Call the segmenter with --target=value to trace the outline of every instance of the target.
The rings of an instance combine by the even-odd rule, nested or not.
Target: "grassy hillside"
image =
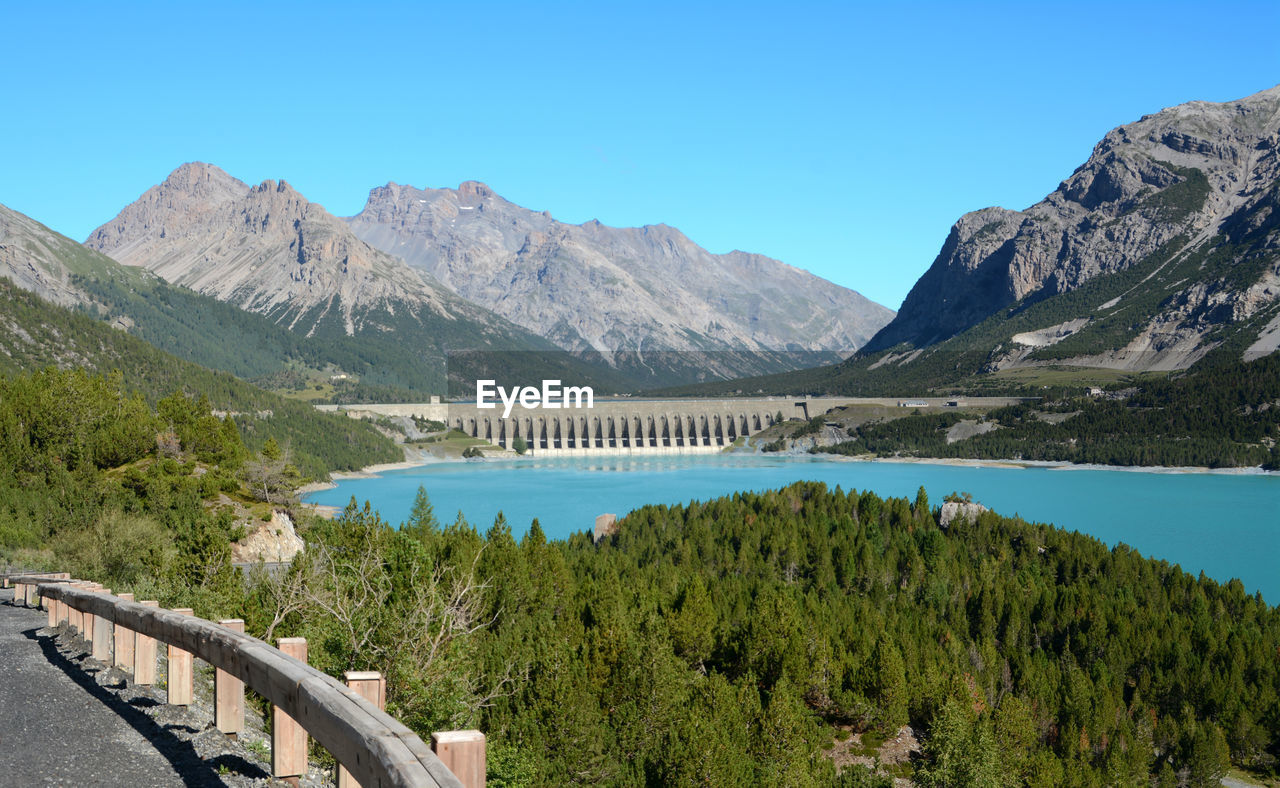
[[[394,444],[367,425],[339,416],[319,413],[311,407],[259,389],[227,373],[214,371],[166,353],[131,335],[84,314],[50,304],[0,278],[0,373],[8,375],[53,366],[61,368],[80,367],[99,372],[121,371],[126,389],[138,392],[151,404],[176,391],[205,396],[214,409],[234,413],[246,445],[256,452],[270,437],[292,449],[297,466],[310,477],[325,477],[330,470],[351,470],[370,464],[400,460],[401,454]]]

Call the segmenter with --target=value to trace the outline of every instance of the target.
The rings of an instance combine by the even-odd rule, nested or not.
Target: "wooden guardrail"
[[[4,588],[8,588],[19,580],[25,577],[29,582],[35,579],[56,580],[69,580],[71,576],[67,573],[48,573],[29,570],[24,570],[20,571],[10,571],[0,572],[0,587]]]
[[[190,703],[191,670],[181,668],[194,655],[216,668],[215,721],[230,736],[238,732],[243,718],[243,688],[245,684],[273,704],[273,777],[297,777],[306,771],[306,735],[310,735],[340,763],[344,785],[353,780],[365,788],[484,788],[484,736],[477,731],[435,733],[435,753],[412,731],[367,699],[369,674],[351,674],[351,687],[305,664],[305,639],[282,638],[283,651],[244,633],[238,620],[216,623],[191,616],[189,610],[175,611],[117,596],[95,584],[63,577],[23,576],[12,578],[15,588],[14,603],[37,607],[43,599],[50,627],[65,622],[93,644],[93,657],[119,665],[128,656],[137,683],[152,683],[155,671],[155,640],[167,644],[170,650],[169,703]]]

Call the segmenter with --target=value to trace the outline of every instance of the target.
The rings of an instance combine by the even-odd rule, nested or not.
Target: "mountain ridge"
[[[257,313],[274,314],[293,329],[319,305],[339,305],[345,332],[355,334],[362,312],[396,301],[415,303],[448,318],[447,299],[437,286],[351,236],[340,222],[319,205],[309,201],[284,181],[267,180],[255,186],[246,185],[213,165],[195,162],[184,164],[91,234],[84,244],[126,265],[145,267],[165,279]],[[315,333],[315,324],[300,326],[307,333]]]
[[[1279,86],[1231,103],[1193,102],[1164,110],[1107,132],[1089,158],[1043,200],[1022,212],[993,207],[967,213],[957,221],[932,266],[913,287],[896,318],[856,354],[837,366],[675,389],[671,393],[710,395],[725,392],[911,396],[928,392],[1030,391],[1045,383],[1120,381],[1144,372],[1164,373],[1270,355],[1280,346],[1280,90]]]
[[[1185,235],[1189,249],[1211,240],[1229,219],[1259,201],[1280,175],[1276,146],[1280,136],[1280,85],[1236,101],[1219,103],[1196,101],[1167,108],[1111,130],[1095,146],[1089,158],[1043,200],[1021,212],[992,206],[966,214],[954,225],[936,260],[906,296],[898,316],[863,348],[868,353],[896,346],[927,347],[957,335],[1002,308],[1036,295],[1042,298],[1069,292],[1095,277],[1131,268],[1174,239]]]
[[[593,219],[578,225],[559,222],[547,211],[536,211],[513,204],[479,181],[465,181],[456,189],[422,189],[394,182],[373,188],[362,212],[346,220],[359,237],[423,270],[462,295],[571,350],[713,349],[854,351],[893,313],[859,294],[774,259],[740,251],[714,256],[677,229],[663,223],[616,229]]]
[[[288,329],[298,316],[262,314],[167,281],[145,268],[124,265],[37,222],[0,204],[0,275],[52,302],[82,310],[179,357],[262,383],[300,365],[325,379],[338,372],[347,374],[336,397],[417,396],[445,391],[444,353],[450,343],[465,348],[511,347],[548,352],[554,346],[448,293],[446,303],[463,304],[462,314],[472,311],[489,315],[494,325],[435,317],[425,326],[410,315],[367,310],[363,324],[400,320],[413,351],[389,339],[390,331],[370,330],[352,337],[331,302],[318,304],[303,318],[311,330],[306,334]],[[170,233],[160,222],[154,225],[156,235]],[[466,334],[450,334],[460,322]],[[494,339],[488,344],[483,332],[491,332]]]

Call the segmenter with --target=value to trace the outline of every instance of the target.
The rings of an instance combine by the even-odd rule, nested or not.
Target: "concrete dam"
[[[776,399],[732,400],[645,400],[626,398],[597,398],[591,408],[527,408],[517,403],[506,418],[502,407],[481,409],[473,402],[390,404],[370,404],[316,407],[344,411],[355,418],[367,414],[419,417],[444,422],[448,427],[503,448],[513,448],[517,437],[523,439],[530,451],[542,455],[631,454],[677,454],[717,452],[740,438],[762,431],[779,420],[800,415],[795,400]]]
[[[445,423],[448,427],[503,448],[512,448],[519,436],[531,451],[543,455],[716,453],[739,438],[753,435],[782,420],[811,418],[839,406],[856,405],[904,406],[904,400],[889,398],[770,398],[676,399],[653,400],[621,397],[595,399],[592,408],[529,408],[516,404],[506,418],[502,408],[479,408],[475,402],[448,402],[340,405],[317,405],[318,409],[344,412],[353,417],[372,415],[418,417]],[[910,407],[947,407],[955,402],[939,398],[909,401]]]

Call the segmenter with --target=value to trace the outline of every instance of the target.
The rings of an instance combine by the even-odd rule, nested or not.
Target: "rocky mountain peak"
[[[919,347],[936,343],[967,329],[1003,307],[1034,294],[1051,295],[1070,291],[1098,276],[1127,269],[1179,236],[1198,243],[1216,235],[1228,218],[1253,204],[1280,179],[1277,143],[1280,132],[1280,90],[1279,86],[1237,101],[1214,103],[1197,101],[1166,109],[1109,131],[1097,144],[1088,160],[1042,201],[1021,212],[992,207],[963,216],[953,227],[938,257],[909,293],[897,317],[867,345],[870,350],[888,348],[903,342]]]
[[[390,183],[372,190],[363,212],[347,220],[356,235],[373,246],[400,257],[454,289],[457,293],[570,350],[722,348],[740,350],[776,349],[853,351],[892,313],[858,294],[771,259],[757,256],[710,254],[676,229],[662,224],[617,229],[594,219],[579,225],[557,222],[548,211],[536,212],[508,202],[483,183],[468,181],[453,189],[422,189]]]
[[[484,200],[496,197],[496,195],[492,189],[482,182],[469,180],[461,183],[458,188],[457,192],[459,199],[467,202]]]
[[[181,165],[170,173],[158,188],[164,191],[182,193],[209,198],[219,201],[233,198],[240,195],[247,189],[246,185],[216,166],[202,162],[189,162]]]
[[[287,315],[295,322],[309,312],[309,320],[321,320],[330,307],[338,304],[349,334],[359,329],[357,314],[388,301],[401,301],[435,310],[442,309],[444,294],[401,261],[375,249],[354,236],[346,224],[306,198],[284,180],[267,180],[251,188],[209,164],[185,164],[92,234],[85,244],[126,264],[146,267],[166,280],[258,312]]]
[[[99,227],[86,241],[86,245],[115,257],[113,251],[125,258],[130,258],[129,248],[142,236],[170,237],[175,233],[181,233],[188,223],[203,221],[245,195],[249,187],[216,166],[201,162],[188,162],[175,169],[159,184],[149,189],[137,200],[122,210],[115,220]],[[187,217],[179,222],[175,217]]]

